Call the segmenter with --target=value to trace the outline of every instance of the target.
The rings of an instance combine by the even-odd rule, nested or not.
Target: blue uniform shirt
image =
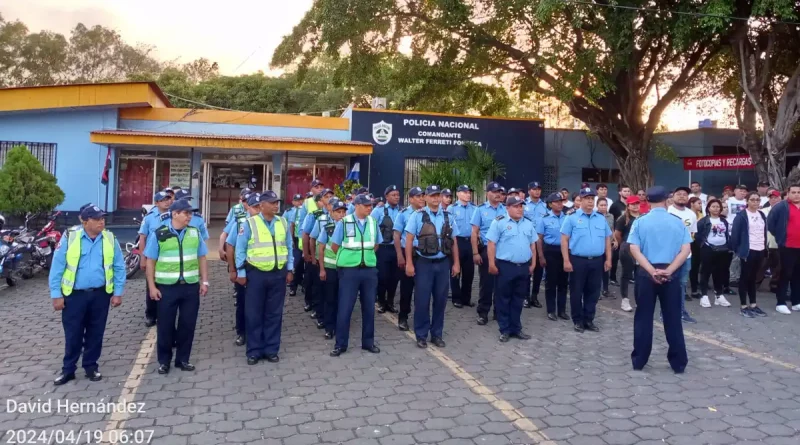
[[[375,207],[370,215],[376,220],[379,227],[384,218],[384,209],[388,209],[388,217],[394,222],[399,214],[401,213],[401,209],[399,205],[393,207],[387,204],[382,207]],[[388,244],[392,244],[393,240],[384,240],[382,241]]]
[[[245,277],[246,275],[243,269],[247,258],[247,245],[251,236],[250,223],[243,223],[240,227],[235,246],[235,264],[237,268],[237,277]],[[286,266],[288,271],[293,271],[293,250],[290,245],[291,239],[291,233],[288,221],[285,228],[288,256]],[[272,221],[266,221],[263,214],[259,214],[254,217],[261,217],[271,234],[275,237],[275,230],[274,226],[278,216],[273,217]]]
[[[507,215],[505,207],[501,202],[496,208],[492,207],[487,200],[483,205],[479,206],[474,213],[470,222],[472,226],[476,226],[479,227],[480,239],[483,245],[487,244],[486,234],[492,222],[498,216],[503,216]]]
[[[315,225],[316,219],[313,213],[307,213],[303,221],[302,226],[302,230],[301,234],[304,233],[310,235]],[[322,211],[324,214],[328,214],[327,209],[323,208]]]
[[[294,218],[297,213],[298,209],[297,207],[292,207],[284,211],[283,216],[287,221],[290,224],[294,222]]]
[[[448,210],[454,216],[455,224],[453,228],[454,231],[458,237],[470,237],[472,229],[471,221],[477,208],[473,203],[469,202],[465,205],[464,205],[459,202],[457,202],[449,207]]]
[[[195,213],[192,216],[189,225],[198,229],[202,238],[204,242],[209,239],[209,234],[206,226],[205,221],[201,215]]]
[[[544,200],[540,199],[535,204],[530,197],[526,199],[524,214],[524,216],[530,220],[535,223],[541,218],[547,214],[548,210],[546,204]]]
[[[405,233],[411,233],[414,237],[414,246],[418,246],[418,239],[417,237],[423,225],[422,218],[423,212],[427,212],[436,229],[437,234],[441,235],[442,229],[444,225],[444,212],[440,207],[438,211],[434,212],[427,205],[420,210],[413,213],[409,217],[405,227]],[[422,255],[417,249],[417,253],[422,257],[433,259],[437,259],[444,258],[446,255],[440,251],[436,254],[432,256],[428,256]],[[455,221],[452,214],[449,214],[449,223],[453,231],[453,238],[455,238]],[[440,247],[441,249],[441,240],[439,240]]]
[[[394,226],[393,231],[400,232],[400,241],[403,253],[406,245],[406,238],[404,232],[409,216],[415,212],[415,211],[412,207],[408,207],[398,214],[394,221]]]
[[[533,222],[524,216],[517,222],[507,215],[506,216],[492,222],[487,233],[487,239],[496,244],[496,259],[508,261],[519,264],[529,262],[532,256],[531,245],[536,242],[537,237]]]
[[[140,226],[138,234],[147,236],[163,225],[169,224],[171,220],[171,215],[169,211],[162,213],[154,212],[150,213],[144,218]]]
[[[341,222],[344,220],[340,220],[340,221],[336,223],[336,226],[332,235],[330,239],[334,244],[341,246],[343,241],[344,235],[344,224]],[[366,218],[363,223],[355,216],[355,220],[359,230],[363,233],[365,229]],[[380,231],[377,227],[379,224],[376,220],[376,243],[382,243],[383,239],[382,235]],[[328,239],[326,234],[325,239],[326,244]]]
[[[568,216],[564,221],[561,229],[561,233],[570,237],[569,242],[569,250],[572,255],[587,257],[597,257],[603,255],[605,251],[606,242],[606,238],[611,236],[611,231],[604,216],[595,211],[588,215],[584,213],[580,208],[576,212]]]
[[[233,234],[237,232],[238,232],[238,220],[234,219],[229,222],[228,222],[223,230],[224,233],[228,234],[228,239]]]
[[[299,207],[294,216],[296,219],[296,223],[302,229],[302,226],[308,213],[305,204],[304,204]],[[289,224],[295,222],[295,218],[291,220],[287,220]],[[302,237],[302,231],[301,229],[300,234]]]
[[[159,254],[159,246],[157,237],[155,232],[152,232],[147,238],[144,256],[151,259],[157,259]],[[201,235],[199,242],[197,256],[206,256],[208,252],[207,245]],[[182,242],[187,229],[185,229],[178,231],[170,224],[168,227],[171,232],[177,235],[180,241]]]
[[[105,286],[105,273],[103,265],[103,246],[102,235],[98,235],[93,241],[87,233],[83,232],[81,239],[81,255],[78,265],[73,290],[83,290]],[[61,282],[66,265],[66,258],[68,243],[67,238],[62,238],[62,240],[54,253],[49,275],[49,285],[51,293],[51,298],[63,298],[61,291]],[[114,296],[121,296],[124,292],[124,288],[126,280],[126,273],[124,259],[119,245],[115,239],[114,246],[113,274]]]
[[[561,240],[561,228],[566,217],[563,211],[557,217],[552,211],[548,211],[548,213],[536,222],[537,234],[543,235],[543,244],[552,245],[560,246]]]
[[[327,223],[327,218],[331,218],[329,214],[325,213],[326,219],[322,221],[322,216],[316,220],[310,233],[309,237],[317,241],[321,233],[325,232],[324,227]]]
[[[652,264],[670,264],[678,254],[683,244],[690,244],[692,240],[687,228],[682,220],[670,214],[663,208],[653,208],[646,214],[639,217],[634,220],[627,242],[632,245],[637,245],[647,260]]]

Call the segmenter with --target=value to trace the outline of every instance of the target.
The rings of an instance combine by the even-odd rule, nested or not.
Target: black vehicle
[[[135,241],[126,243],[125,248],[126,252],[124,258],[126,270],[126,275],[127,279],[132,279],[140,269],[141,258],[139,244],[139,238],[137,234]],[[140,220],[133,218],[134,223],[140,224]]]

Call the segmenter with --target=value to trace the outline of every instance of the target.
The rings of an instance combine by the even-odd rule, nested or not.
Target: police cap
[[[368,196],[364,194],[359,194],[354,200],[354,205],[363,205],[372,206],[373,204],[372,199]]]
[[[247,204],[250,206],[255,206],[259,204],[260,200],[260,194],[258,193],[250,193],[247,197]]]
[[[426,193],[419,187],[414,187],[410,189],[408,193],[409,197],[413,197],[421,195],[423,195]]]
[[[188,191],[180,190],[176,192],[175,197],[176,200],[180,200],[182,199],[186,200],[190,200],[193,198],[192,197]]]
[[[160,192],[155,193],[153,198],[154,202],[159,202],[164,200],[170,198],[170,196],[167,192],[163,191],[158,191]]]
[[[430,195],[441,194],[442,190],[441,189],[438,185],[429,185],[426,189],[426,195]]]
[[[580,195],[581,197],[592,196],[596,196],[596,192],[589,187],[585,187],[580,190]]]
[[[446,188],[442,190],[442,195],[447,196],[452,196],[452,191],[448,188]]]
[[[80,215],[80,219],[84,221],[88,219],[99,219],[104,218],[106,214],[100,209],[96,206],[90,205],[82,209]]]
[[[240,197],[244,197],[249,194],[253,192],[252,191],[250,188],[245,188],[240,191]]]
[[[337,200],[336,202],[332,204],[331,209],[332,213],[338,210],[346,210],[348,205],[344,202]]]
[[[539,182],[537,181],[533,181],[528,184],[528,189],[541,189],[541,186]]]
[[[311,182],[311,188],[313,188],[319,186],[324,186],[324,185],[323,181],[316,179]]]
[[[395,185],[391,185],[387,187],[384,192],[384,196],[388,195],[390,193],[398,190],[397,186]]]
[[[193,210],[192,205],[186,200],[176,200],[170,205],[169,210],[170,212],[179,211],[189,211]]]
[[[303,196],[300,194],[295,194],[292,200],[295,201],[301,201],[303,200]]]
[[[277,195],[274,191],[268,190],[263,192],[262,193],[259,198],[259,203],[268,202],[268,203],[272,203],[280,201],[279,197]]]
[[[505,205],[508,207],[520,205],[523,205],[525,201],[517,196],[513,195],[507,198]]]
[[[546,203],[550,203],[560,201],[564,201],[564,199],[560,193],[554,192],[547,196],[546,201]]]
[[[465,184],[464,184],[457,187],[457,192],[463,192],[468,191],[472,192],[473,190],[469,185]]]
[[[652,203],[658,203],[666,201],[669,195],[669,194],[665,188],[661,186],[654,186],[647,189],[646,193],[648,201]]]
[[[499,183],[495,182],[491,182],[487,184],[486,189],[487,192],[494,192],[499,190],[503,188],[502,187]]]

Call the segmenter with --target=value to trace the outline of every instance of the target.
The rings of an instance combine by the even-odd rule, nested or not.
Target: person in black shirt
[[[633,280],[636,265],[634,260],[630,253],[629,245],[627,241],[631,228],[635,220],[639,216],[640,200],[638,196],[634,195],[628,197],[626,201],[627,207],[625,212],[616,220],[614,230],[614,236],[619,246],[619,256],[622,267],[622,274],[620,279],[621,309],[629,313],[632,309],[628,296],[629,283]]]
[[[624,185],[620,185],[619,190],[619,199],[614,201],[608,209],[609,214],[613,215],[614,221],[617,221],[627,209],[626,201],[632,195],[630,187]],[[610,279],[610,284],[615,285],[619,285],[617,278],[617,266],[620,260],[620,252],[619,248],[620,244],[618,243],[616,248],[612,252],[612,266],[609,273]]]

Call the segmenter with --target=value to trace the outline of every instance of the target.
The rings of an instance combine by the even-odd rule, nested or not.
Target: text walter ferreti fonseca
[[[74,414],[97,413],[101,414],[116,413],[145,413],[145,402],[129,402],[124,399],[114,402],[105,402],[101,401],[93,402],[78,402],[67,399],[40,399],[25,401],[20,401],[12,399],[6,399],[6,412],[11,413],[38,413],[61,414]]]

